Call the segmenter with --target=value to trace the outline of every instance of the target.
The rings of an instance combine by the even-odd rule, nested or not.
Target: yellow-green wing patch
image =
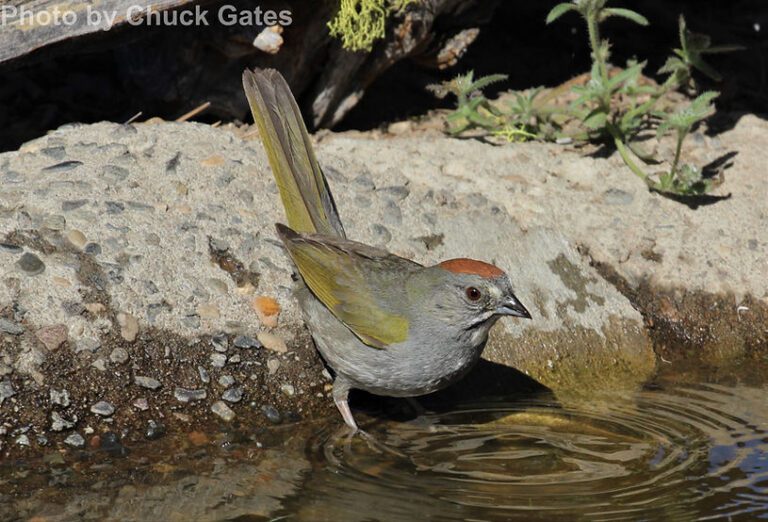
[[[279,232],[303,280],[315,296],[364,343],[373,347],[381,348],[404,341],[407,337],[409,323],[405,317],[388,311],[377,301],[369,280],[366,276],[366,265],[375,262],[366,257],[325,242],[300,236],[287,228],[279,226]]]

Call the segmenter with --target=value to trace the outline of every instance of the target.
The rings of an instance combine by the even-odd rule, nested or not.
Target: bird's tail
[[[345,233],[325,177],[316,159],[301,113],[286,81],[278,71],[270,69],[252,71],[246,70],[243,75],[244,90],[266,151],[281,196],[289,226],[297,232],[314,233],[345,238]]]

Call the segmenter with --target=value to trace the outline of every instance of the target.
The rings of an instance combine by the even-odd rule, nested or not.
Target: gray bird
[[[383,250],[347,239],[327,182],[317,161],[298,107],[285,80],[278,71],[268,70],[244,71],[244,88],[280,192],[289,226],[278,224],[277,231],[304,283],[296,293],[307,325],[321,355],[334,371],[333,398],[346,424],[356,432],[357,426],[347,401],[350,389],[360,389],[379,395],[395,397],[415,397],[436,391],[460,379],[478,360],[486,343],[489,330],[501,316],[532,317],[514,294],[508,276],[496,266],[472,259],[454,259],[426,267]]]

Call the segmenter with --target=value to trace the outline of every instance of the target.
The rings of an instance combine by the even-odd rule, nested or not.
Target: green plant
[[[446,118],[449,123],[448,132],[454,135],[476,128],[511,142],[534,139],[549,140],[564,138],[605,142],[615,145],[626,165],[654,191],[680,198],[703,195],[722,182],[722,177],[705,177],[700,168],[680,162],[685,139],[695,125],[715,112],[712,102],[718,93],[704,92],[683,109],[673,111],[665,98],[672,90],[689,88],[692,83],[691,72],[695,69],[714,79],[720,76],[702,59],[702,55],[738,50],[737,46],[712,46],[709,37],[689,31],[682,16],[679,23],[680,49],[676,49],[660,72],[670,75],[662,85],[643,81],[645,62],[629,61],[623,70],[609,71],[610,43],[600,37],[600,23],[612,17],[624,18],[640,25],[648,25],[648,20],[635,11],[607,6],[608,0],[574,0],[556,5],[547,16],[546,22],[550,24],[568,12],[577,12],[586,21],[592,60],[588,81],[570,88],[576,97],[567,107],[550,106],[547,102],[564,92],[565,86],[543,95],[540,88],[515,93],[505,107],[491,102],[482,94],[482,89],[491,83],[505,79],[504,75],[493,75],[474,80],[472,72],[431,89],[441,97],[450,93],[458,97],[457,109]],[[659,164],[659,160],[639,150],[633,140],[639,133],[655,126],[658,138],[674,131],[676,138],[675,152],[668,171],[652,175],[644,171],[648,164]]]
[[[525,141],[531,139],[538,139],[550,141],[560,137],[562,127],[558,119],[558,110],[541,101],[542,87],[537,87],[525,92],[513,92],[513,99],[507,105],[507,115],[510,122],[505,129],[512,129],[512,140],[508,135],[500,134],[509,141]]]
[[[718,95],[709,91],[698,97],[685,109],[669,114],[654,110],[658,101],[671,90],[683,86],[690,78],[691,67],[710,73],[714,72],[701,58],[702,53],[712,49],[709,38],[689,32],[682,17],[680,19],[680,36],[682,49],[675,50],[678,60],[669,60],[663,70],[670,73],[668,80],[657,88],[640,86],[638,82],[645,63],[630,63],[625,70],[611,77],[608,73],[609,43],[600,38],[599,23],[611,17],[622,17],[642,25],[648,25],[647,19],[638,13],[627,9],[605,7],[608,0],[573,0],[572,2],[559,4],[547,15],[548,24],[570,11],[578,12],[586,21],[593,61],[590,79],[586,86],[573,88],[580,95],[572,106],[588,131],[611,139],[628,167],[648,184],[650,188],[664,194],[673,194],[677,196],[697,196],[705,193],[715,186],[715,182],[703,178],[701,170],[689,164],[679,165],[683,141],[693,126],[715,111],[710,102]],[[658,175],[658,179],[651,178],[634,161],[627,150],[631,139],[651,116],[663,118],[656,132],[659,137],[672,129],[677,133],[676,152],[669,171]],[[618,97],[629,101],[623,105],[617,101]],[[644,157],[633,149],[636,156]]]
[[[629,95],[630,100],[641,92],[637,82],[645,63],[633,63],[622,72],[611,77],[608,71],[608,62],[610,55],[610,46],[608,41],[600,38],[600,23],[612,17],[622,17],[644,26],[648,24],[648,20],[637,12],[627,9],[606,7],[607,0],[574,0],[554,7],[547,16],[546,23],[550,24],[569,11],[578,12],[586,22],[593,64],[590,79],[585,86],[573,88],[580,95],[572,105],[581,120],[590,132],[613,135],[617,133],[623,138],[640,126],[641,118],[651,109],[652,104],[639,104],[623,112],[613,100],[618,95]]]
[[[472,129],[481,129],[490,134],[504,139],[509,142],[517,142],[535,139],[549,140],[557,138],[560,127],[554,117],[556,113],[553,109],[537,102],[537,98],[542,91],[539,87],[526,92],[514,92],[514,98],[508,102],[506,109],[490,102],[482,92],[487,85],[508,79],[506,75],[491,75],[482,77],[475,80],[473,71],[438,85],[432,85],[427,88],[441,99],[450,94],[457,98],[457,108],[446,117],[448,134],[457,135]]]
[[[384,37],[385,33],[387,20],[392,13],[400,11],[410,4],[419,0],[340,0],[339,8],[334,18],[327,24],[331,35],[341,39],[344,48],[353,51],[370,51],[375,41]]]
[[[454,136],[471,129],[480,128],[490,132],[503,128],[502,114],[482,93],[482,89],[494,83],[508,79],[506,75],[500,74],[485,76],[474,80],[474,71],[470,71],[466,74],[458,76],[452,80],[438,85],[432,85],[428,87],[439,99],[451,94],[457,98],[457,109],[446,117],[448,124],[448,132]]]
[[[710,36],[689,31],[684,17],[680,14],[679,21],[679,30],[680,48],[673,49],[673,54],[666,61],[663,67],[659,70],[659,74],[669,74],[668,83],[675,88],[684,87],[696,87],[692,75],[692,70],[695,69],[715,81],[721,81],[722,77],[714,68],[703,59],[703,55],[725,53],[743,50],[741,46],[734,45],[712,46]]]
[[[625,162],[635,174],[642,178],[652,190],[665,194],[671,194],[679,196],[700,196],[705,194],[722,182],[722,178],[705,178],[701,169],[693,165],[680,163],[683,142],[695,125],[714,113],[715,109],[711,102],[720,94],[712,91],[707,91],[698,96],[686,107],[682,108],[675,112],[664,115],[661,123],[657,129],[657,136],[661,136],[670,131],[674,131],[676,138],[676,144],[674,156],[669,170],[658,174],[656,179],[646,174],[629,156],[621,141],[617,141],[616,145]]]

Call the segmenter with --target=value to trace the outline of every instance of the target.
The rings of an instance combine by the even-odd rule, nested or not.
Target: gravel
[[[115,407],[110,403],[106,401],[100,401],[95,404],[91,406],[90,411],[98,415],[106,417],[111,416],[115,411]]]

